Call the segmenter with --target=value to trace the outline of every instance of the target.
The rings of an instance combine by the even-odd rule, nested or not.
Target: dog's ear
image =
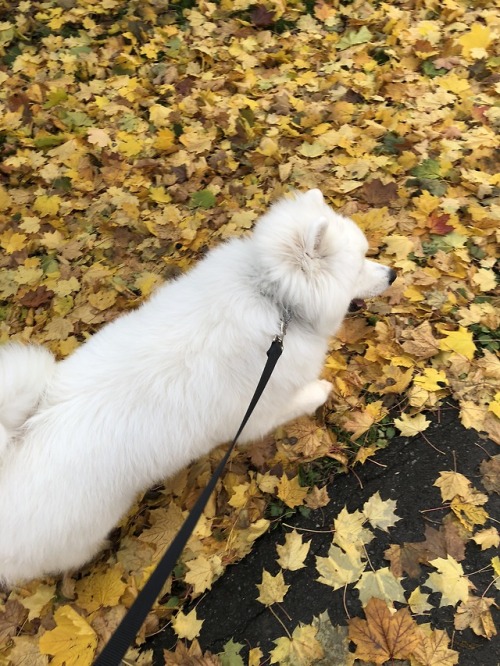
[[[318,189],[317,188],[306,191],[306,196],[313,202],[317,204],[324,204],[324,200],[322,192]]]
[[[328,228],[328,222],[326,217],[319,217],[309,228],[305,238],[305,253],[311,258],[322,257],[326,255],[327,253],[326,233]],[[321,194],[318,189],[315,191]],[[313,193],[315,190],[311,190]]]

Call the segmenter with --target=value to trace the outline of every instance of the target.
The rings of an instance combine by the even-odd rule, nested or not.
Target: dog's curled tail
[[[20,427],[35,410],[45,388],[55,368],[55,357],[47,350],[40,346],[11,343],[0,347],[0,458],[1,458],[9,440],[16,429]]]

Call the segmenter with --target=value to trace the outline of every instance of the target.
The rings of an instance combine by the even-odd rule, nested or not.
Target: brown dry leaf
[[[293,444],[293,450],[295,454],[300,453],[303,457],[314,459],[327,455],[332,444],[331,436],[328,431],[319,427],[312,419],[301,419],[286,427],[287,437],[293,440],[297,440]]]
[[[500,494],[500,455],[495,455],[491,459],[483,461],[480,465],[480,469],[482,477],[482,483],[488,492],[495,492]]]
[[[486,597],[477,597],[471,596],[466,601],[461,603],[457,608],[454,620],[455,629],[462,630],[469,627],[478,635],[490,639],[497,633],[490,610],[490,606],[496,606],[494,599]]]
[[[5,610],[0,612],[0,641],[2,642],[11,637],[17,634],[18,629],[22,626],[28,614],[27,610],[22,605],[18,600],[8,600],[5,606]]]
[[[434,337],[432,327],[429,321],[425,321],[415,328],[403,333],[405,340],[401,345],[405,352],[414,356],[418,359],[426,359],[435,356],[439,351],[439,345],[438,340]]]
[[[313,510],[327,506],[330,501],[327,485],[320,488],[314,486],[310,491],[307,496],[304,503],[308,507]]]
[[[417,630],[417,634],[419,641],[411,656],[411,662],[412,666],[455,666],[458,662],[459,657],[458,652],[449,648],[449,638],[446,632],[441,630],[433,630],[424,625],[420,625]]]
[[[349,621],[349,637],[356,645],[355,657],[365,661],[370,661],[376,664],[382,664],[388,660],[401,659],[407,659],[415,650],[421,641],[417,626],[406,608],[401,609],[392,614],[384,601],[373,597],[364,608],[366,619],[353,618]]]
[[[20,636],[14,638],[14,646],[8,655],[8,660],[9,666],[47,666],[49,662],[49,657],[41,653],[37,644],[33,641],[32,637]]]
[[[368,203],[376,206],[388,204],[393,199],[397,198],[397,187],[396,183],[392,182],[385,184],[384,185],[380,179],[376,178],[366,182],[360,190],[359,195]]]
[[[164,650],[163,655],[165,662],[165,666],[223,666],[219,657],[208,652],[203,653],[200,647],[199,642],[195,639],[189,647],[181,641],[178,642],[174,652]]]

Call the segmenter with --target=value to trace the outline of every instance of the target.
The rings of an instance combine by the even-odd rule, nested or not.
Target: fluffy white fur
[[[107,325],[67,359],[57,363],[47,351],[35,346],[7,345],[0,350],[0,579],[5,585],[80,567],[99,551],[107,535],[131,505],[137,493],[175,472],[217,445],[232,438],[249,403],[263,367],[270,342],[278,330],[284,306],[293,312],[282,356],[260,402],[243,433],[242,441],[258,439],[282,423],[315,410],[326,401],[331,385],[319,379],[329,336],[336,332],[352,299],[379,295],[394,279],[394,271],[364,258],[368,243],[359,228],[350,220],[332,212],[317,189],[276,203],[259,221],[252,236],[233,240],[215,249],[187,275],[158,289],[149,301]]]

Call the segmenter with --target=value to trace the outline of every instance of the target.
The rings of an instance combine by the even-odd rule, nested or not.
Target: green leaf
[[[418,178],[429,179],[436,179],[440,178],[440,164],[436,160],[430,159],[425,159],[422,163],[415,167],[410,171],[411,175],[412,175]]]
[[[47,95],[47,100],[43,106],[43,109],[49,109],[53,107],[58,105],[59,103],[67,100],[68,96],[66,91],[62,89],[55,89]]]
[[[34,146],[39,149],[47,148],[51,148],[57,146],[66,141],[67,137],[64,135],[61,134],[57,135],[45,135],[39,136],[33,140]]]
[[[224,646],[224,652],[218,655],[220,659],[222,666],[244,666],[244,662],[242,658],[239,653],[240,653],[244,646],[243,644],[235,643],[232,637]]]
[[[350,31],[342,37],[336,45],[337,49],[342,50],[346,49],[352,46],[364,43],[370,42],[373,36],[369,29],[365,26],[362,26],[359,31]]]
[[[423,73],[430,78],[434,78],[446,74],[447,70],[444,68],[436,68],[434,64],[431,60],[426,60],[422,63],[421,68]]]
[[[216,201],[215,196],[210,190],[206,189],[193,193],[191,196],[190,203],[191,207],[197,207],[207,209],[211,208],[215,205]]]

